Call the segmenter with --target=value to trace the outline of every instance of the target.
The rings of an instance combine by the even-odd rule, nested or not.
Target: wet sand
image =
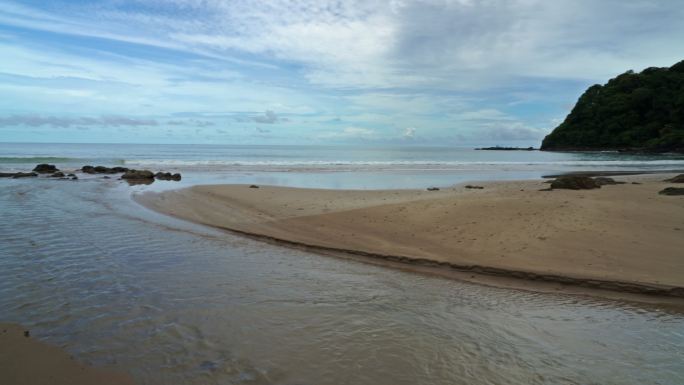
[[[103,385],[120,385],[133,384],[132,380],[128,374],[90,367],[74,361],[68,354],[57,347],[45,344],[30,337],[25,336],[25,329],[15,324],[0,323],[0,380],[3,384],[22,385],[39,385],[43,384],[58,385],[90,385],[94,384]]]
[[[549,186],[541,181],[491,182],[479,184],[485,189],[468,189],[460,185],[438,191],[398,190],[370,191],[324,190],[261,186],[257,190],[243,185],[210,185],[160,193],[148,193],[137,196],[135,200],[152,209],[176,217],[269,240],[331,252],[339,252],[395,262],[518,279],[549,282],[580,287],[636,293],[684,297],[684,201],[682,197],[660,196],[657,192],[670,184],[661,181],[670,175],[619,176],[618,180],[642,183],[604,186],[600,189],[584,191],[559,190],[538,191]]]

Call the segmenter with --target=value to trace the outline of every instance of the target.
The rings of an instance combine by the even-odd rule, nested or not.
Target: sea
[[[678,385],[684,383],[684,309],[586,296],[500,288],[399,270],[269,244],[178,220],[148,210],[131,199],[132,194],[209,183],[247,183],[344,189],[421,188],[484,180],[536,179],[548,174],[576,171],[652,171],[684,168],[682,155],[630,155],[611,153],[553,153],[534,151],[477,151],[466,148],[81,144],[0,144],[0,171],[28,171],[38,163],[51,163],[68,172],[87,164],[180,172],[184,180],[131,186],[119,180],[80,174],[77,181],[46,178],[0,179],[0,322],[19,322],[31,330],[32,336],[63,348],[80,361],[130,372],[138,384],[521,384],[649,384]]]

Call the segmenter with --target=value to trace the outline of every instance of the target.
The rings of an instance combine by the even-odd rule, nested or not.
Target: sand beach
[[[245,185],[209,185],[159,193],[147,193],[136,197],[137,201],[154,210],[183,219],[274,241],[328,251],[336,251],[416,265],[435,265],[451,269],[538,281],[547,281],[592,288],[680,297],[684,295],[684,265],[681,261],[684,244],[684,198],[658,195],[669,183],[663,182],[669,175],[620,176],[625,184],[605,186],[595,190],[565,190],[539,191],[549,186],[542,180],[480,183],[480,189],[459,185],[434,191],[418,190],[393,190],[371,191],[305,189],[265,186],[255,188]]]

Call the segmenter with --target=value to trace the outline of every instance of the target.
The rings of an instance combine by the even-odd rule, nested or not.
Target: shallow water
[[[97,179],[73,182],[52,180],[0,180],[1,243],[0,254],[0,320],[19,322],[29,327],[36,336],[63,347],[83,361],[116,366],[130,371],[140,384],[522,384],[684,384],[684,313],[637,304],[566,295],[555,295],[496,288],[410,273],[263,244],[148,212],[129,199],[130,192],[151,187],[129,187],[117,181]],[[177,185],[155,183],[156,188]]]

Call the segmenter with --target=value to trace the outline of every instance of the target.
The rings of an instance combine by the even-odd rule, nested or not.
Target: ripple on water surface
[[[0,195],[2,246],[0,253],[0,319],[24,323],[40,337],[64,347],[83,360],[97,364],[114,364],[131,371],[141,384],[273,383],[282,384],[546,384],[684,384],[684,319],[682,314],[624,303],[573,296],[560,296],[494,288],[419,275],[267,245],[166,218],[144,210],[128,199],[128,187],[105,181],[70,182],[1,180]]]

